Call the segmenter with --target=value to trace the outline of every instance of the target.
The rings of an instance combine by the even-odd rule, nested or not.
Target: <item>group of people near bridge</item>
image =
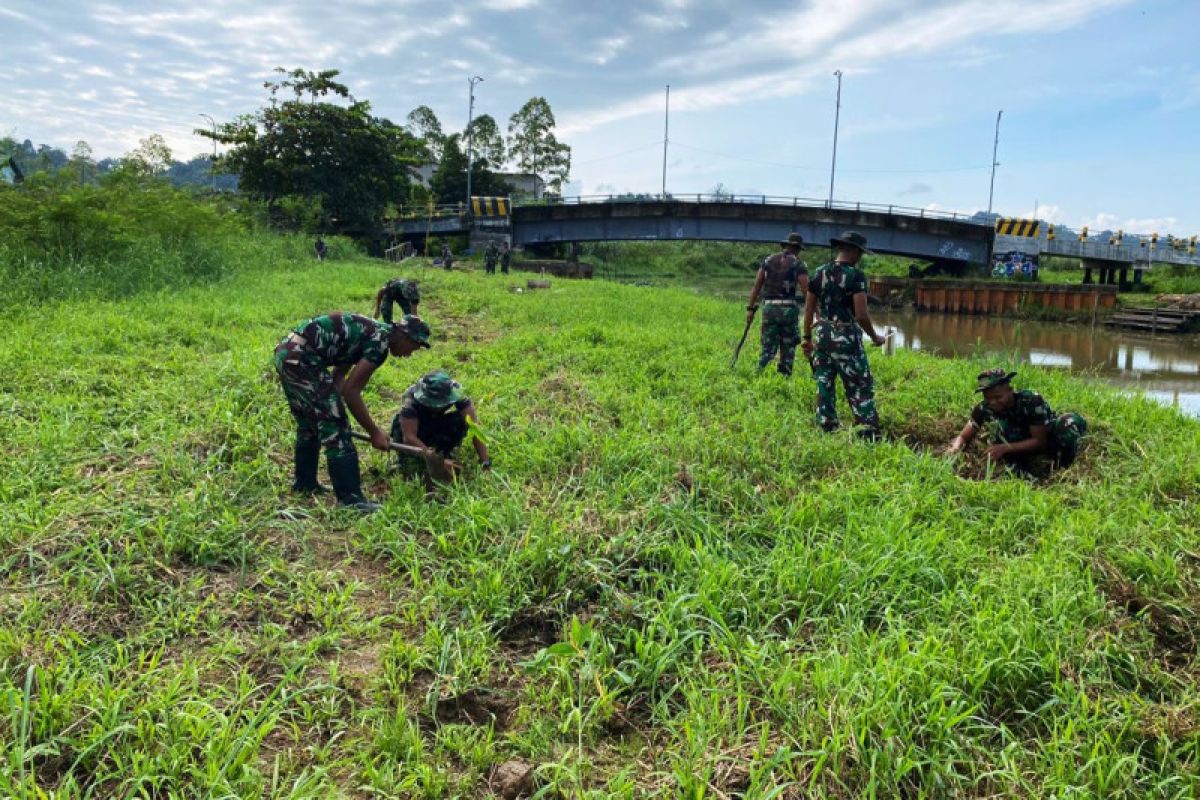
[[[865,236],[850,230],[830,241],[834,257],[811,275],[800,255],[805,243],[799,234],[793,233],[780,243],[783,250],[764,259],[757,272],[746,310],[748,328],[762,305],[760,372],[778,357],[777,371],[786,377],[792,375],[797,344],[801,347],[816,380],[816,419],[823,430],[830,433],[841,428],[836,406],[836,382],[841,379],[859,437],[878,440],[880,433],[873,378],[863,339],[864,334],[878,347],[888,340],[875,329],[868,309],[866,276],[859,263],[868,250]],[[1026,475],[1032,472],[1036,457],[1048,456],[1051,468],[1069,466],[1075,460],[1088,425],[1078,413],[1055,414],[1041,395],[1029,389],[1017,391],[1010,384],[1016,373],[994,367],[977,375],[976,392],[983,394],[965,426],[946,448],[948,455],[962,452],[983,430],[989,442],[986,459]]]
[[[478,422],[476,407],[457,382],[444,370],[429,371],[409,386],[387,432],[374,421],[361,395],[376,369],[390,357],[407,358],[421,348],[431,348],[431,328],[417,313],[421,298],[417,281],[399,278],[388,281],[376,294],[373,317],[349,312],[331,312],[298,323],[275,348],[274,364],[296,426],[292,491],[309,496],[330,491],[318,481],[320,451],[324,449],[332,489],[339,505],[369,514],[380,507],[367,499],[362,490],[360,465],[349,422],[352,415],[374,448],[390,453],[397,442],[405,447],[397,456],[399,469],[409,474],[423,473],[425,467],[444,475],[455,475],[462,469],[454,454]],[[492,467],[486,442],[473,435],[472,443],[483,470]],[[398,305],[403,316],[393,323],[393,307]]]

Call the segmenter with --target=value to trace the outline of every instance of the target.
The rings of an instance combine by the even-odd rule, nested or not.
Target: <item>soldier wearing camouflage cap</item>
[[[1068,467],[1075,461],[1087,429],[1086,419],[1076,413],[1055,414],[1042,395],[1027,389],[1015,391],[1010,382],[1017,374],[997,367],[978,374],[976,391],[983,394],[982,400],[972,409],[970,420],[947,448],[947,454],[956,454],[972,442],[980,430],[987,429],[991,443],[986,452],[987,459],[991,462],[1008,466],[1020,474],[1030,474],[1033,456],[1044,454],[1050,457],[1052,468]]]
[[[378,505],[367,501],[362,493],[358,456],[350,435],[347,408],[370,437],[373,447],[387,452],[392,440],[374,423],[361,394],[376,369],[390,356],[408,357],[421,347],[429,348],[430,328],[417,317],[409,316],[392,325],[357,314],[338,312],[312,318],[297,325],[275,349],[274,363],[296,425],[294,491],[311,494],[324,491],[317,481],[320,448],[324,446],[330,478],[339,504],[369,513],[379,509]]]
[[[804,315],[802,347],[810,359],[817,386],[817,415],[819,423],[826,432],[836,430],[840,425],[836,409],[836,380],[840,376],[861,437],[875,439],[879,434],[879,420],[874,397],[873,378],[862,339],[864,331],[877,346],[882,346],[887,339],[876,332],[867,308],[865,274],[858,265],[863,255],[871,252],[866,248],[867,240],[860,233],[850,231],[830,240],[836,256],[832,262],[818,269],[809,283]]]
[[[494,274],[499,256],[499,251],[494,241],[492,241],[487,244],[484,255],[485,265],[485,274]]]
[[[797,290],[804,296],[808,288],[808,266],[797,256],[803,248],[803,239],[798,233],[792,233],[781,243],[783,250],[763,260],[758,270],[747,306],[747,329],[758,307],[758,300],[761,294],[764,307],[761,334],[761,350],[758,368],[761,372],[779,352],[778,372],[785,376],[791,376],[799,334],[799,306],[797,300]]]
[[[400,278],[391,279],[377,292],[375,306],[374,317],[388,323],[392,322],[393,304],[399,304],[403,315],[418,315],[418,308],[421,298],[418,284],[415,280]]]
[[[469,430],[468,421],[477,426],[478,420],[473,402],[463,393],[461,385],[442,369],[425,374],[406,391],[400,412],[394,417],[392,425],[392,438],[402,440],[404,444],[423,449],[444,459],[447,472],[457,472],[461,467],[454,459],[455,451],[467,436]],[[490,469],[491,461],[487,447],[481,439],[473,437],[473,446],[483,468]],[[401,469],[420,466],[415,457],[398,454]]]

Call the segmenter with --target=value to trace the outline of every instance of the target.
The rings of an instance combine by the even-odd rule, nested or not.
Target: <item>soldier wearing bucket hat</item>
[[[986,452],[989,461],[1005,465],[1022,474],[1030,474],[1034,455],[1049,455],[1052,469],[1066,467],[1075,461],[1087,429],[1086,419],[1076,413],[1055,414],[1042,396],[1030,389],[1014,390],[1010,382],[1018,374],[994,367],[976,376],[976,392],[983,394],[981,402],[976,405],[967,424],[945,451],[951,455],[962,451],[984,428],[989,431],[991,443]]]
[[[874,397],[873,378],[862,340],[864,331],[877,346],[882,346],[887,339],[876,332],[867,308],[865,274],[858,265],[863,254],[869,253],[865,236],[849,230],[841,236],[830,240],[835,254],[832,262],[820,268],[809,282],[804,314],[802,347],[810,359],[817,386],[817,419],[826,432],[840,428],[836,407],[836,380],[840,375],[860,436],[874,440],[879,434],[879,420]]]
[[[453,460],[455,451],[466,437],[469,431],[468,421],[476,426],[478,422],[475,408],[471,400],[463,393],[461,385],[442,369],[425,374],[406,391],[400,412],[393,418],[392,437],[408,445],[424,449],[444,459],[447,471],[456,472],[461,466]],[[484,470],[491,467],[491,460],[485,443],[477,437],[473,437],[473,446]],[[400,468],[407,471],[423,466],[415,457],[398,454]]]
[[[766,258],[759,267],[747,307],[747,331],[757,310],[760,294],[764,308],[761,333],[761,351],[757,369],[763,370],[778,353],[777,371],[784,376],[791,376],[799,334],[799,306],[797,300],[797,288],[803,295],[808,289],[808,266],[797,256],[803,248],[803,240],[799,233],[792,233],[781,243],[783,250]]]

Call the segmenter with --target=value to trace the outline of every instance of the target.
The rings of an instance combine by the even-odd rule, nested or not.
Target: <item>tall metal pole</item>
[[[998,148],[998,142],[1001,118],[1004,110],[1000,110],[997,115],[995,133],[993,156],[989,194],[989,199],[987,213],[991,214],[993,206],[994,184],[996,169],[1000,164],[997,160]]]
[[[840,115],[840,102],[843,74],[841,70],[837,70],[833,73],[837,79],[837,91],[835,111],[835,124],[833,142],[830,185],[829,202],[831,208],[834,196],[834,186],[836,167],[836,161],[838,134]]]
[[[473,132],[472,128],[473,118],[474,88],[475,84],[484,80],[480,76],[469,77],[469,102],[467,136],[467,152],[468,162],[467,169],[466,212],[469,218],[471,212],[473,157]]]
[[[664,149],[662,179],[662,194],[665,201],[666,196],[666,186],[668,155],[669,131],[669,98],[670,86],[666,84],[666,97],[664,127]]]
[[[217,128],[215,120],[209,115],[204,113],[198,115],[208,120],[211,124],[213,129],[213,154],[210,166],[211,190],[215,193],[216,189],[215,184],[215,163],[217,155],[217,145],[216,132]]]

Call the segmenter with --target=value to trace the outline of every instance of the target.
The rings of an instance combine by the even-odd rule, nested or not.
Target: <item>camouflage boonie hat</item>
[[[399,330],[419,345],[425,348],[430,348],[429,339],[431,335],[431,330],[427,324],[417,316],[409,314],[404,316],[402,320],[394,325],[394,328]]]
[[[993,368],[977,374],[977,392],[982,392],[993,387],[1008,383],[1018,374],[1015,372],[1008,372],[1001,368]]]
[[[785,247],[794,246],[801,250],[805,250],[803,239],[800,234],[793,232],[788,235],[786,239],[780,241],[780,244]]]
[[[417,382],[413,396],[416,402],[427,407],[437,409],[444,408],[461,400],[463,396],[460,384],[452,379],[449,374],[442,370],[438,370],[426,374]]]
[[[830,242],[832,247],[836,247],[840,245],[850,246],[858,249],[864,254],[874,255],[867,247],[867,240],[865,236],[855,231],[846,231],[839,237],[831,238]]]

